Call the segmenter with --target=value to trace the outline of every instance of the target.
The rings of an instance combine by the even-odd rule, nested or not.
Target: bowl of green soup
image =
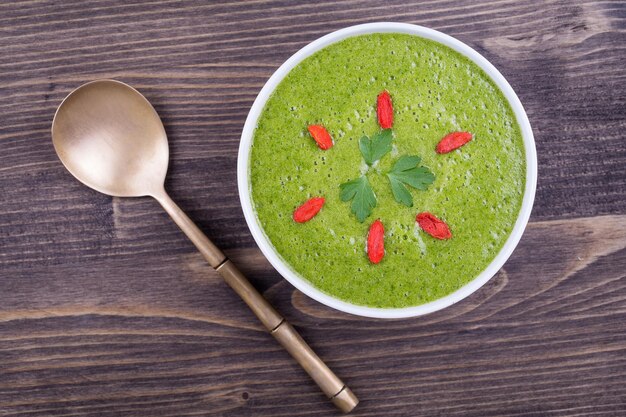
[[[528,118],[515,92],[496,68],[477,52],[457,39],[431,29],[402,23],[375,23],[349,27],[319,38],[292,55],[268,80],[251,108],[243,130],[238,157],[238,187],[244,215],[255,241],[276,270],[299,290],[323,304],[351,314],[380,318],[397,318],[417,316],[440,310],[472,294],[498,272],[518,244],[529,219],[536,189],[537,163],[534,139]]]

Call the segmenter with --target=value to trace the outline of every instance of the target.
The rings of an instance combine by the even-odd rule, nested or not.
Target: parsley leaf
[[[359,147],[365,161],[370,166],[380,159],[392,149],[392,129],[384,129],[370,138],[366,136],[362,137],[359,142]]]
[[[340,199],[345,202],[352,200],[351,209],[361,223],[370,215],[377,202],[376,197],[366,177],[362,176],[354,180],[344,183],[340,185]]]
[[[396,201],[409,207],[413,207],[413,200],[411,195],[406,186],[407,185],[422,191],[426,190],[430,184],[434,181],[435,177],[433,173],[427,168],[419,165],[421,158],[417,156],[403,156],[394,165],[387,175],[390,181],[393,195]]]

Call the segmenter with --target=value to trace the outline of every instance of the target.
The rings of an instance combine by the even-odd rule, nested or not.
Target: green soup
[[[479,67],[464,56],[441,44],[415,36],[399,34],[371,34],[353,37],[331,45],[304,60],[288,74],[275,90],[259,118],[252,145],[249,174],[254,208],[265,233],[284,261],[298,274],[323,292],[354,304],[385,308],[416,306],[448,295],[474,279],[493,259],[507,240],[520,210],[525,182],[525,157],[521,133],[514,114],[503,94]],[[393,150],[365,173],[377,198],[377,205],[370,216],[361,224],[350,210],[350,203],[339,200],[340,184],[358,177],[367,170],[357,144],[363,135],[370,136],[379,131],[376,113],[376,97],[383,89],[391,93],[394,109]],[[426,192],[410,188],[414,203],[413,208],[400,205],[393,197],[386,173],[402,155],[418,155],[436,177]],[[380,218],[385,227],[385,257],[380,264],[370,264],[365,249],[369,225]],[[415,222],[416,213],[427,211],[446,221],[454,236],[448,240],[437,240],[422,231]],[[326,204],[313,220],[302,224],[293,221],[292,213],[301,203],[314,196],[325,196]],[[447,134],[455,131],[470,131],[475,137],[468,144],[448,154],[435,154],[436,144]],[[321,151],[306,130],[310,124],[324,124],[336,143],[327,151]]]

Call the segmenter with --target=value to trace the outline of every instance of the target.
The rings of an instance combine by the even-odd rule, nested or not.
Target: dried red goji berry
[[[330,149],[333,145],[332,139],[330,135],[324,126],[320,125],[308,125],[308,130],[320,149],[325,150]]]
[[[294,211],[293,216],[293,220],[299,223],[304,223],[308,221],[314,217],[321,209],[325,203],[325,199],[322,197],[315,197],[310,199],[303,204]]]
[[[384,227],[381,221],[379,220],[374,221],[369,230],[367,238],[367,252],[369,260],[373,263],[378,264],[383,259],[384,255]]]
[[[382,129],[388,129],[392,127],[393,123],[393,108],[391,98],[388,92],[386,90],[378,95],[377,100],[377,112],[378,120],[379,124]]]
[[[472,134],[468,132],[454,132],[445,136],[438,144],[436,148],[436,152],[440,154],[444,154],[452,151],[462,146],[468,142],[472,140]]]
[[[452,236],[451,232],[447,224],[432,214],[428,212],[423,212],[416,215],[416,220],[421,228],[427,233],[433,237],[439,239],[443,240],[451,238]]]

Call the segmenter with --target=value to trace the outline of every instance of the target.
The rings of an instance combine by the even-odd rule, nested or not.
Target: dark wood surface
[[[240,266],[362,400],[354,416],[614,416],[626,414],[626,54],[626,3],[618,1],[425,1],[223,2],[146,1],[138,4],[89,0],[77,2],[0,2],[0,416],[324,416],[337,414],[310,380],[261,327],[152,199],[113,199],[85,188],[66,172],[55,155],[48,132],[56,106],[69,91],[87,80],[110,77],[131,83],[148,97],[164,120],[171,147],[171,165],[167,185],[173,197]],[[502,271],[476,294],[451,308],[422,318],[391,321],[362,319],[333,311],[307,298],[282,279],[262,257],[245,225],[236,190],[236,159],[239,137],[248,110],[264,82],[281,63],[302,46],[324,34],[349,25],[380,20],[417,23],[447,32],[483,53],[508,78],[526,108],[536,136],[539,159],[538,193],[531,222],[519,246]]]

